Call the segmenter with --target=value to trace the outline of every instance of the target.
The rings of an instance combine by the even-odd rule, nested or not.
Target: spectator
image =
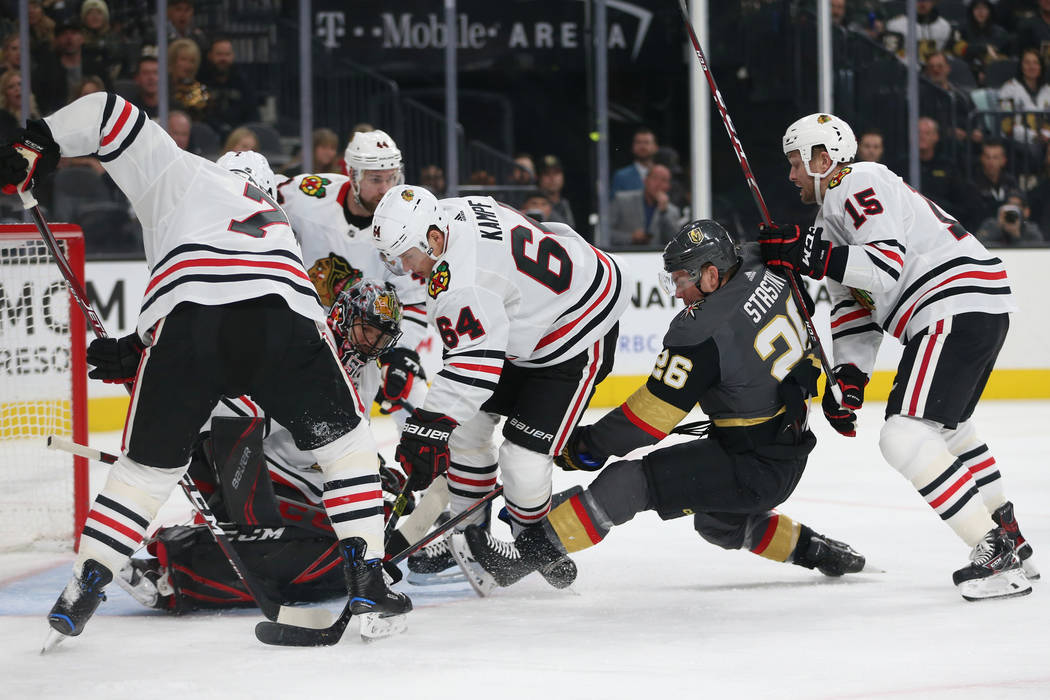
[[[62,102],[59,107],[70,101],[84,76],[89,75],[97,75],[102,78],[108,89],[110,85],[105,64],[97,55],[87,54],[83,51],[84,37],[80,23],[74,18],[56,27],[55,49],[64,79]]]
[[[886,30],[884,13],[879,5],[869,2],[863,11],[855,13],[853,21],[849,22],[848,29],[862,34],[875,43],[881,44]]]
[[[74,99],[92,93],[105,91],[105,84],[99,76],[92,75],[83,77],[75,91]]]
[[[16,133],[23,125],[21,114],[22,102],[22,79],[19,71],[7,70],[0,77],[0,140],[6,143],[14,140]],[[34,99],[30,97],[30,106],[29,110],[31,118],[40,118],[39,110]]]
[[[665,166],[669,170],[671,177],[669,196],[672,203],[680,210],[689,204],[691,197],[687,184],[683,176],[683,170],[681,166],[678,151],[668,146],[659,147],[653,158],[653,164]]]
[[[550,200],[543,192],[538,191],[534,191],[527,194],[522,203],[520,210],[527,216],[538,222],[550,221],[552,213],[552,208]]]
[[[0,54],[0,73],[11,70],[20,71],[20,48],[21,44],[19,34],[13,33],[4,37],[2,43],[2,54]]]
[[[169,43],[181,39],[189,39],[196,43],[199,51],[203,51],[209,44],[203,31],[195,26],[194,18],[195,10],[193,2],[186,0],[175,0],[167,4],[168,33]]]
[[[675,235],[681,215],[680,211],[670,200],[671,173],[666,166],[654,164],[649,169],[644,181],[642,190],[618,192],[611,206],[609,226],[614,246],[644,245],[663,246]]]
[[[569,202],[561,195],[564,187],[564,176],[562,164],[559,158],[553,155],[544,155],[540,162],[538,174],[538,189],[547,196],[551,204],[552,209],[550,221],[563,223],[575,229],[574,217]]]
[[[105,72],[101,77],[110,82],[120,74],[124,49],[124,43],[120,36],[111,30],[108,4],[102,0],[85,0],[81,6],[80,15],[84,37],[83,52],[93,60],[105,66]]]
[[[982,221],[989,217],[996,217],[1000,206],[1006,202],[1007,196],[1010,191],[1020,189],[1016,178],[1005,170],[1007,162],[1006,150],[1003,142],[991,140],[983,144],[979,160],[980,168],[974,177],[974,181],[980,196],[980,214],[977,220]]]
[[[1046,232],[1050,232],[1050,148],[1048,148],[1044,156],[1042,167],[1038,174],[1037,184],[1028,192],[1028,201],[1031,211],[1031,219],[1035,221],[1046,238]]]
[[[497,183],[495,176],[482,168],[471,173],[468,179],[468,184],[473,186],[492,187],[496,185]]]
[[[532,156],[527,153],[522,152],[517,154],[513,158],[515,165],[511,172],[509,180],[509,184],[520,186],[534,185],[536,181],[536,176],[535,165]]]
[[[1040,57],[1044,62],[1050,59],[1050,0],[1038,0],[1038,7],[1036,12],[1031,16],[1020,22],[1017,32],[1016,46],[1019,51],[1023,51],[1027,49],[1035,49]]]
[[[947,49],[954,35],[954,30],[950,22],[938,13],[936,0],[917,0],[916,5],[917,22],[916,31],[918,43],[919,61],[924,63],[930,54]],[[907,14],[901,14],[889,20],[886,24],[886,31],[898,34],[903,37],[907,37]],[[903,48],[899,52],[902,56],[906,54],[901,43]]]
[[[619,191],[642,190],[643,180],[653,162],[653,158],[658,149],[657,141],[654,133],[649,127],[641,126],[635,130],[632,142],[633,163],[616,171],[613,176],[610,196],[614,197]]]
[[[28,4],[28,16],[30,31],[31,54],[35,56],[45,52],[51,52],[53,48],[56,22],[45,13],[40,0],[31,0]]]
[[[858,140],[858,145],[857,160],[871,162],[883,162],[884,146],[883,135],[878,129],[870,128],[860,133]]]
[[[435,164],[430,164],[422,167],[420,171],[420,184],[438,198],[444,196],[446,189],[446,181],[444,172],[442,168]]]
[[[246,151],[258,151],[258,138],[253,130],[246,127],[239,127],[231,131],[226,140],[223,149],[223,153],[233,151],[237,152]]]
[[[960,218],[963,224],[968,227],[980,221],[975,203],[979,198],[973,187],[967,183],[958,175],[959,169],[950,161],[943,156],[940,145],[939,126],[936,120],[929,117],[921,117],[918,121],[918,143],[922,194]]]
[[[976,231],[975,236],[984,244],[991,247],[1004,247],[1022,245],[1039,245],[1045,240],[1037,224],[1029,218],[1031,213],[1021,192],[1014,190],[1008,194],[1006,202],[998,208],[997,216],[986,219]]]
[[[311,139],[313,151],[312,173],[337,173],[340,156],[338,135],[332,130],[324,127],[313,130]],[[288,177],[294,177],[304,172],[301,157],[281,171]]]
[[[200,48],[192,39],[181,38],[170,43],[168,50],[169,92],[174,106],[187,112],[193,120],[200,120],[207,108],[209,96],[207,89],[197,78],[201,60]]]
[[[989,0],[971,0],[967,10],[967,19],[965,25],[960,28],[959,36],[960,40],[954,47],[954,52],[972,65],[974,61],[978,60],[985,64],[1007,58],[1011,39],[1009,33],[995,21],[994,8]]]
[[[200,80],[207,88],[208,98],[204,119],[221,137],[225,137],[236,125],[258,121],[259,115],[257,95],[251,82],[240,71],[235,63],[235,55],[232,40],[227,37],[219,37],[213,41],[208,51],[206,60],[200,71]],[[332,172],[328,170],[320,170],[316,172]]]
[[[1046,111],[1050,109],[1050,87],[1043,79],[1044,72],[1038,49],[1028,48],[1022,51],[1016,76],[1003,84],[999,91],[999,102],[1001,111],[1013,111],[1017,113]],[[1037,142],[1044,143],[1050,138],[1050,124],[1045,120],[1037,119],[1035,114],[1027,114],[1022,117],[1018,113],[1014,118],[1007,117],[1003,123],[1004,134],[1012,137],[1015,142],[1029,144]]]
[[[950,113],[941,115],[946,127],[951,129],[955,140],[959,142],[967,141],[967,129],[969,116],[975,109],[974,103],[967,92],[958,88],[948,80],[951,68],[947,54],[939,50],[928,55],[922,72],[932,84],[947,94],[951,103]],[[933,105],[922,103],[928,101],[920,99],[920,110],[928,114],[941,110],[935,110]],[[976,143],[980,143],[984,137],[981,131],[975,128],[969,137]]]
[[[167,132],[181,149],[189,151],[192,123],[188,114],[178,109],[169,111]]]
[[[141,109],[150,119],[154,119],[158,116],[159,102],[159,66],[156,54],[156,48],[152,46],[144,47],[133,77],[135,88],[130,95],[124,95],[124,97]]]

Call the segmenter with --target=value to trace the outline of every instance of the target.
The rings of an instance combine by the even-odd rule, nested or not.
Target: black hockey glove
[[[107,383],[129,383],[135,380],[140,360],[145,347],[137,333],[133,333],[119,339],[113,338],[98,338],[92,341],[87,349],[86,356],[87,362],[95,367],[87,375],[92,379],[99,379]]]
[[[578,427],[573,430],[561,452],[553,458],[556,465],[566,471],[596,471],[601,469],[605,463],[607,458],[598,458],[590,453],[586,438],[590,431],[589,426]]]
[[[819,366],[815,365],[811,355],[807,355],[797,363],[778,386],[778,395],[785,408],[783,423],[785,430],[790,429],[795,431],[800,436],[804,428],[807,416],[807,399],[817,394],[817,382],[821,374]]]
[[[799,225],[769,226],[764,224],[760,226],[759,240],[762,259],[768,266],[784,268],[787,273],[797,272],[818,280],[825,276],[830,258],[831,243],[822,240],[820,229],[810,228],[804,233]]]
[[[855,411],[860,409],[863,403],[864,389],[869,380],[868,376],[852,364],[842,364],[833,369],[834,379],[842,393],[842,402],[840,406],[832,393],[830,383],[826,386],[822,404],[823,410],[829,423],[836,431],[845,436],[853,438],[856,434],[856,415]]]
[[[49,128],[44,120],[27,120],[27,127],[17,132],[13,142],[0,147],[0,184],[5,194],[15,194],[17,190],[27,191],[36,183],[53,172],[57,166],[61,154],[59,146],[53,139]]]
[[[436,477],[442,474],[448,469],[450,462],[450,454],[448,443],[451,433],[458,425],[455,420],[442,414],[417,408],[406,421],[402,431],[400,441],[394,456],[404,469],[411,490],[416,491],[426,489]]]
[[[381,485],[383,497],[384,514],[385,520],[389,520],[396,500],[407,482],[407,478],[403,472],[395,466],[387,466],[381,455],[379,471],[381,479]],[[414,494],[410,491],[406,493],[407,502],[401,515],[407,515],[413,511],[415,504]]]
[[[400,402],[406,399],[411,391],[415,378],[425,382],[426,378],[418,353],[408,348],[394,347],[382,354],[379,359],[383,383],[379,391],[378,399],[380,406],[380,412],[385,415],[392,413],[400,407]]]

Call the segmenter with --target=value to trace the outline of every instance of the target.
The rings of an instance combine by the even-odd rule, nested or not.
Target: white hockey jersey
[[[289,217],[296,235],[299,239],[308,273],[324,305],[329,308],[341,291],[363,278],[392,283],[403,308],[402,336],[397,345],[415,350],[426,334],[425,297],[425,281],[417,276],[393,274],[382,262],[378,253],[370,242],[370,219],[359,226],[346,220],[344,203],[351,186],[349,177],[341,174],[303,174],[278,184],[279,201]]]
[[[852,363],[870,375],[884,330],[903,343],[935,322],[965,312],[1006,313],[1015,311],[1004,264],[936,204],[922,196],[886,167],[878,163],[858,162],[845,167],[829,183],[815,225],[834,246],[849,246],[842,284],[827,279],[832,304],[831,322],[835,364]]]
[[[256,186],[212,162],[180,149],[165,131],[131,103],[113,94],[96,93],[80,98],[45,119],[64,156],[97,155],[106,171],[129,199],[142,225],[145,253],[150,273],[136,329],[145,338],[155,323],[183,301],[206,305],[219,305],[275,294],[283,297],[292,310],[324,326],[324,313],[300,257],[299,247],[282,209]]]
[[[567,225],[551,223],[540,224],[489,197],[476,196],[440,200],[450,223],[445,250],[436,263],[427,288],[427,321],[437,329],[444,346],[443,368],[433,380],[424,408],[448,415],[460,422],[472,417],[496,387],[505,361],[524,367],[548,367],[572,358],[611,329],[628,305],[630,294],[617,259],[590,245]]]

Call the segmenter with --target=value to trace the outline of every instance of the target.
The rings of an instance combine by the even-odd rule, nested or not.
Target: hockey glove
[[[129,383],[134,381],[142,354],[145,346],[136,332],[118,339],[114,338],[98,338],[92,341],[87,349],[86,356],[87,362],[95,367],[87,375],[92,379],[99,379],[107,383]]]
[[[852,364],[840,364],[833,370],[834,380],[838,385],[842,395],[842,401],[841,405],[835,400],[830,384],[826,387],[822,403],[823,410],[829,423],[836,431],[845,436],[853,438],[856,434],[856,411],[860,409],[863,403],[864,389],[869,380],[868,376]]]
[[[804,428],[807,416],[807,399],[817,394],[817,382],[821,373],[820,368],[811,355],[807,355],[795,365],[778,386],[778,395],[785,408],[783,423],[785,430],[790,429],[800,435]]]
[[[762,258],[768,266],[784,268],[787,273],[795,272],[806,275],[817,280],[823,279],[827,271],[832,245],[821,238],[821,229],[811,227],[804,234],[798,225],[777,226],[764,224],[760,226],[759,241]]]
[[[598,471],[604,464],[607,458],[598,458],[591,454],[585,438],[589,434],[590,428],[586,426],[582,427],[578,426],[570,435],[562,451],[554,457],[554,462],[562,469],[566,471]]]
[[[0,146],[0,184],[5,194],[15,194],[17,190],[27,191],[43,178],[51,174],[57,166],[60,156],[60,148],[53,139],[49,128],[44,120],[27,120],[27,127],[17,132],[13,143]]]
[[[410,393],[415,379],[425,381],[426,377],[420,361],[418,353],[408,348],[396,347],[389,350],[379,357],[383,383],[381,387],[377,398],[380,405],[380,412],[385,415],[392,413],[400,408],[400,402],[406,399]]]
[[[455,420],[442,414],[417,408],[406,421],[401,434],[400,442],[395,453],[395,458],[401,465],[408,478],[410,489],[414,491],[426,489],[436,477],[442,474],[448,469],[450,462],[450,454],[448,443],[451,433],[458,425]]]
[[[379,471],[383,496],[384,515],[385,520],[389,520],[393,507],[407,480],[403,472],[395,466],[387,466],[381,455]],[[415,504],[414,494],[409,490],[406,494],[406,505],[401,515],[407,515],[413,511]]]

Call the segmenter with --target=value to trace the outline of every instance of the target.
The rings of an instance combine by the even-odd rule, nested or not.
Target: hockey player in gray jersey
[[[826,391],[823,406],[831,426],[847,437],[855,436],[855,421],[885,333],[893,336],[905,347],[888,400],[879,443],[884,459],[911,483],[932,509],[971,549],[971,563],[953,573],[954,582],[966,600],[1019,596],[1031,591],[1030,578],[1037,578],[1030,544],[1022,537],[993,455],[979,437],[971,417],[1006,337],[1010,313],[1017,311],[1003,263],[934,202],[928,200],[880,163],[852,162],[858,147],[850,125],[831,114],[810,114],[789,126],[783,138],[783,149],[802,202],[820,205],[815,222],[807,231],[795,224],[763,229],[760,238],[763,258],[770,264],[826,282],[832,301],[831,319],[835,381],[841,389],[842,406]]]
[[[661,442],[698,403],[711,420],[708,436],[656,449],[641,459],[613,462],[587,487],[551,510],[540,527],[522,531],[513,543],[499,542],[475,526],[453,537],[452,547],[485,584],[509,585],[554,559],[599,543],[613,526],[626,523],[642,510],[655,510],[664,520],[693,513],[695,529],[708,541],[728,549],[745,549],[777,561],[787,561],[834,576],[861,571],[865,560],[844,543],[825,537],[773,509],[794,491],[816,439],[807,428],[808,398],[815,393],[819,370],[805,348],[805,330],[784,278],[764,268],[755,245],[737,249],[727,231],[715,221],[701,220],[686,224],[664,250],[664,287],[688,305],[673,320],[647,383],[594,425],[576,429],[557,460],[562,469],[601,470],[608,458]]]

